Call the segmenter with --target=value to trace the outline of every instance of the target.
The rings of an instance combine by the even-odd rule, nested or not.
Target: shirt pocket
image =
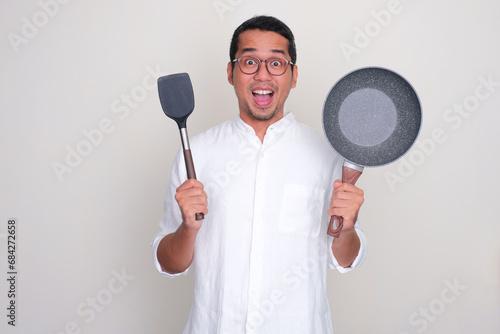
[[[279,226],[281,231],[287,233],[295,233],[315,237],[319,235],[321,224],[322,213],[325,195],[325,190],[323,189],[303,185],[286,183],[284,186],[281,207],[280,221]]]

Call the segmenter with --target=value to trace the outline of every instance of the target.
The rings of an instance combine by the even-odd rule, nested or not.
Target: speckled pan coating
[[[326,137],[334,149],[345,159],[357,165],[368,167],[381,166],[393,162],[405,154],[414,143],[420,130],[422,118],[420,101],[413,87],[401,76],[390,70],[378,67],[369,67],[356,70],[342,77],[331,89],[325,101],[323,111],[323,126]],[[339,119],[339,112],[345,99],[352,93],[367,88],[375,89],[381,92],[392,101],[396,109],[397,117],[396,124],[391,134],[382,142],[378,142],[371,146],[367,145],[359,145],[348,139],[343,133]],[[386,117],[384,111],[379,108],[383,105],[387,105],[385,96],[384,103],[378,103],[377,99],[373,99],[373,105],[367,108],[366,103],[358,106],[354,103],[349,104],[350,108],[364,108],[367,112],[374,114],[363,118],[368,119],[375,117]],[[373,131],[388,131],[384,129],[373,129],[373,124],[363,124],[361,119],[354,124],[343,125],[349,127],[348,131],[355,129],[361,131],[370,128],[370,133],[359,133],[359,137],[373,138]],[[344,105],[343,113],[347,112]]]

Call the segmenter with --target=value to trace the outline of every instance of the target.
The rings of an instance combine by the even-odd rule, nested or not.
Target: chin
[[[261,121],[266,121],[270,120],[275,117],[278,112],[278,110],[276,109],[270,113],[257,113],[250,111],[249,114],[253,119]]]

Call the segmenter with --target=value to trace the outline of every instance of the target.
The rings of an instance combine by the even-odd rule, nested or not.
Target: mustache
[[[274,92],[275,92],[279,89],[278,88],[275,84],[264,84],[254,83],[256,84],[252,84],[249,86],[249,90],[252,91],[256,89],[254,88],[260,87],[260,88],[264,86],[269,88]]]

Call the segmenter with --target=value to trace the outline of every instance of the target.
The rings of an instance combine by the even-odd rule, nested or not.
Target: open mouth
[[[271,103],[272,98],[274,94],[275,93],[271,90],[264,90],[256,89],[258,90],[253,90],[252,93],[254,97],[255,102],[260,106],[265,106]]]

